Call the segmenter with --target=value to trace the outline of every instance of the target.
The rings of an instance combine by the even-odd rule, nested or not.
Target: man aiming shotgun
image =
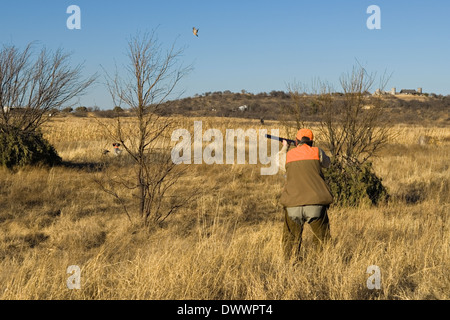
[[[321,148],[313,147],[314,137],[312,131],[308,129],[302,129],[298,131],[295,141],[277,137],[267,136],[269,138],[282,140],[283,146],[279,154],[279,167],[281,171],[286,172],[286,183],[280,201],[284,208],[284,225],[282,241],[284,254],[286,259],[289,260],[292,254],[298,257],[301,245],[303,228],[305,222],[309,224],[315,237],[315,242],[321,244],[330,238],[330,230],[327,210],[333,199],[328,187],[325,182],[321,169],[323,167],[327,168],[330,164],[330,159]],[[288,144],[296,146],[287,152]]]

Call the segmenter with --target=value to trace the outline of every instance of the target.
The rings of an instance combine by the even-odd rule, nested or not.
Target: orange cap
[[[312,131],[309,129],[300,129],[297,134],[296,138],[299,140],[303,139],[301,138],[304,137],[308,137],[311,141],[315,139],[314,138]]]

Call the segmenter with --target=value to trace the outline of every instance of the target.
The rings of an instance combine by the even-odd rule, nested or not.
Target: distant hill
[[[224,92],[208,93],[165,103],[163,114],[176,114],[190,117],[201,116],[235,117],[240,118],[260,119],[269,120],[279,120],[284,106],[293,103],[289,94],[282,91],[271,91],[273,92],[256,94],[246,93],[238,93]],[[388,95],[383,96],[386,101],[388,106],[386,116],[389,121],[393,121],[401,123],[418,123],[423,124],[427,122],[437,124],[448,125],[450,121],[450,96],[444,96],[428,97],[424,95],[398,95],[394,96]],[[318,121],[317,115],[311,114],[305,115],[306,121]],[[340,94],[338,92],[335,97],[339,98]]]
[[[269,93],[254,94],[250,93],[233,93],[229,91],[222,92],[210,92],[195,96],[167,102],[161,108],[161,115],[180,115],[188,117],[223,117],[252,119],[279,120],[284,117],[283,112],[283,107],[292,103],[292,99],[288,93],[281,91],[273,91]],[[384,95],[387,104],[386,119],[391,122],[413,124],[450,125],[450,96],[402,95]],[[90,111],[100,117],[113,117],[117,114],[112,110]],[[305,121],[319,121],[318,114],[310,113],[304,115]],[[78,116],[86,116],[86,113],[76,111],[66,113]],[[128,111],[124,110],[120,116],[128,116]],[[336,99],[340,98],[343,94],[335,93]]]
[[[167,102],[164,109],[166,114],[178,114],[186,116],[208,116],[231,117],[258,119],[262,118],[270,120],[277,120],[280,108],[283,104],[290,103],[290,99],[289,95],[282,91],[273,91],[270,93],[261,93],[257,94],[245,93],[233,93],[227,91],[221,92],[207,93],[174,101]]]

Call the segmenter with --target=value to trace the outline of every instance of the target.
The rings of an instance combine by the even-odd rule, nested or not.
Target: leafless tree
[[[375,155],[377,151],[387,143],[392,136],[392,131],[385,117],[387,101],[381,94],[371,94],[376,78],[376,73],[369,73],[362,66],[358,65],[352,69],[351,73],[342,74],[340,82],[343,92],[343,96],[334,96],[327,86],[321,86],[318,101],[321,118],[320,124],[322,133],[332,156],[341,162],[347,164],[363,164]],[[379,81],[378,88],[382,92],[389,78],[384,72]]]
[[[311,108],[317,113],[322,143],[327,148],[334,159],[345,165],[363,164],[376,154],[376,153],[392,136],[389,124],[383,118],[386,111],[386,99],[381,95],[370,94],[376,79],[376,73],[368,73],[364,67],[357,65],[348,73],[343,74],[340,79],[340,84],[343,91],[341,94],[336,93],[333,87],[329,83],[322,81],[315,81],[312,91],[307,96],[304,90],[300,90],[298,85],[289,87],[292,101],[290,114],[298,128],[305,125],[305,116],[311,113]],[[382,91],[390,77],[384,73],[381,77],[378,86]]]
[[[318,79],[314,79],[311,90],[305,85],[297,82],[289,84],[287,86],[289,98],[288,102],[284,102],[281,105],[282,113],[281,111],[280,119],[285,128],[286,134],[291,137],[295,136],[298,129],[307,126],[307,119],[311,118],[311,114],[317,113],[317,92],[313,91],[317,87]]]
[[[133,196],[137,197],[139,216],[143,224],[147,226],[153,222],[162,221],[183,205],[186,200],[181,194],[174,196],[169,196],[169,190],[179,187],[178,183],[185,168],[174,164],[171,159],[170,144],[171,134],[175,126],[174,118],[161,115],[161,110],[167,103],[168,97],[175,93],[175,88],[182,78],[190,71],[190,67],[183,67],[179,60],[184,50],[175,49],[175,43],[166,51],[156,37],[155,32],[134,36],[128,42],[128,62],[124,72],[121,76],[117,70],[114,76],[107,75],[107,85],[116,106],[126,105],[134,117],[121,118],[121,113],[117,114],[113,125],[103,124],[110,138],[115,141],[120,143],[124,150],[124,157],[128,157],[133,165],[135,173],[131,176],[111,177],[101,182],[102,188],[115,197],[125,207],[124,194],[119,192],[120,188],[135,192]],[[129,210],[125,209],[128,215]]]
[[[4,131],[12,128],[27,132],[36,131],[48,118],[43,115],[54,109],[59,109],[63,106],[71,106],[74,98],[86,92],[86,90],[96,79],[95,75],[86,79],[82,79],[82,65],[70,66],[70,55],[65,53],[59,48],[55,53],[43,48],[36,57],[33,53],[33,45],[29,44],[22,50],[14,46],[4,46],[0,51],[0,129]]]

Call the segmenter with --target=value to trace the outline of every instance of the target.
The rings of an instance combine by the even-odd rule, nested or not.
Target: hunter
[[[286,173],[286,184],[281,196],[280,201],[284,208],[284,227],[282,240],[284,255],[288,261],[293,254],[298,258],[302,240],[303,227],[305,223],[309,224],[314,235],[314,242],[320,245],[330,238],[330,228],[327,210],[333,199],[325,180],[321,168],[326,168],[330,166],[330,159],[322,149],[313,146],[314,140],[314,136],[311,130],[307,129],[300,129],[296,136],[296,147],[287,152],[288,144],[286,140],[283,140],[283,146],[279,154],[279,167],[281,171]]]

